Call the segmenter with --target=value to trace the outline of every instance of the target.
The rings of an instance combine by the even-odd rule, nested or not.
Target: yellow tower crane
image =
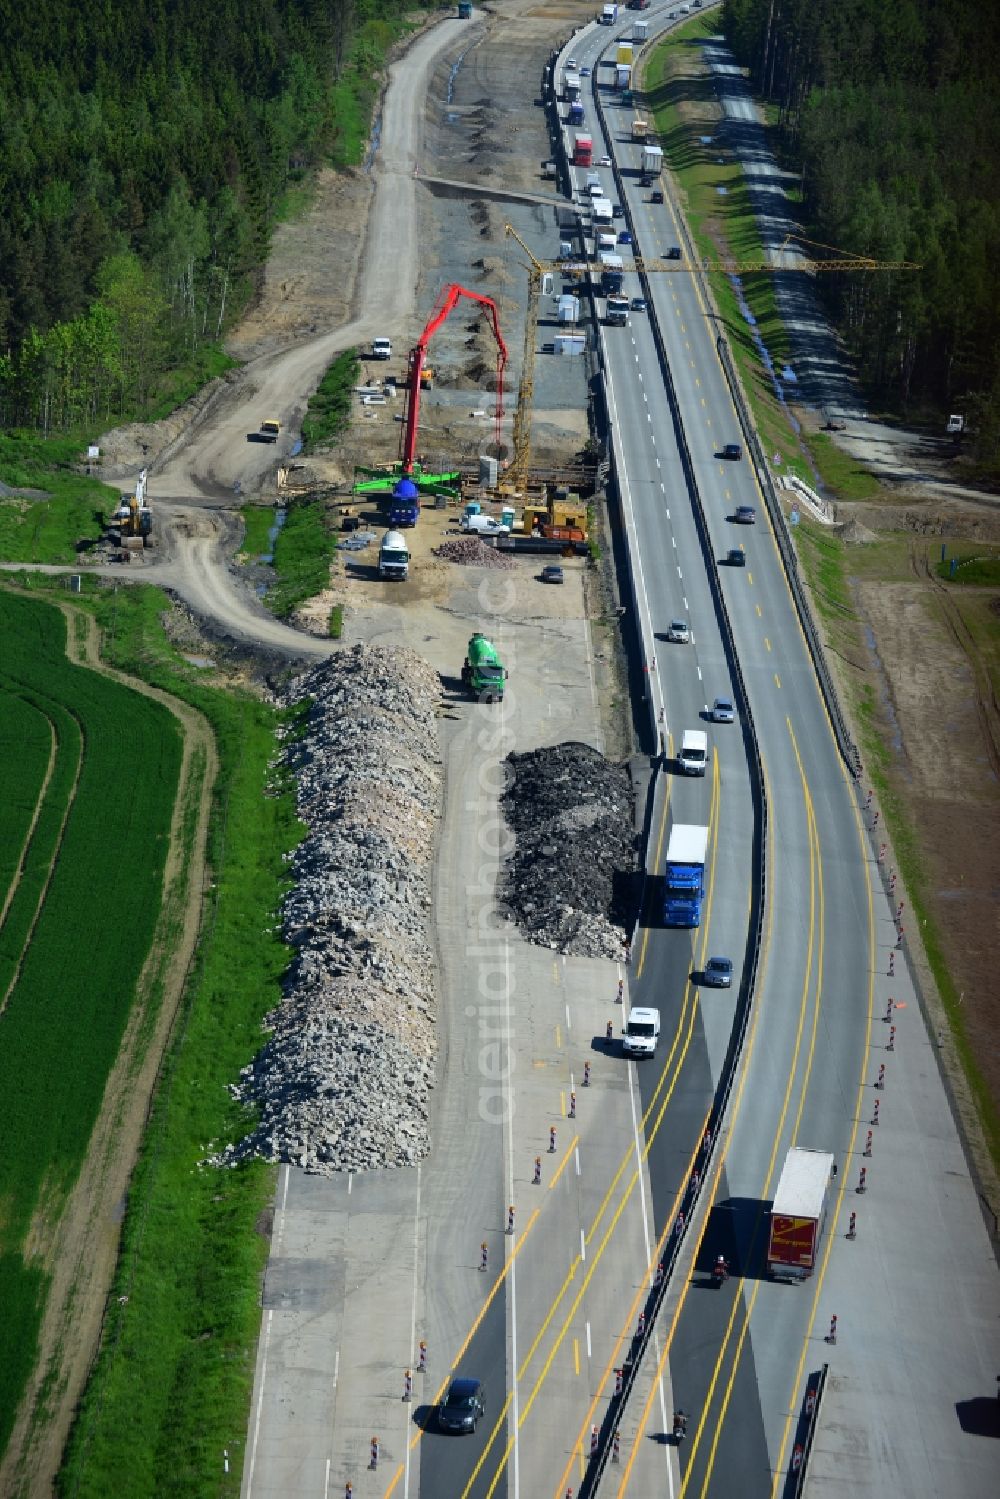
[[[523,492],[528,482],[531,446],[531,430],[536,333],[540,294],[550,291],[550,278],[554,273],[579,279],[587,268],[582,262],[567,263],[540,262],[511,224],[505,224],[505,234],[513,238],[528,258],[529,287],[525,323],[521,376],[513,422],[513,454],[504,479],[504,487]]]
[[[680,259],[650,260],[635,256],[634,268],[637,273],[701,272],[744,275],[757,273],[808,272],[913,271],[921,268],[919,264],[906,261],[880,261],[870,257],[853,255],[804,238],[788,235],[767,259],[741,260],[734,257],[704,258],[692,261]],[[513,423],[513,456],[505,476],[504,487],[523,492],[528,482],[530,464],[534,361],[539,300],[545,279],[555,273],[579,279],[588,271],[601,272],[600,263],[585,261],[551,263],[540,261],[510,224],[505,224],[505,234],[513,238],[528,258],[529,291],[526,314],[521,378]],[[823,259],[804,256],[799,246],[828,252],[832,258]]]

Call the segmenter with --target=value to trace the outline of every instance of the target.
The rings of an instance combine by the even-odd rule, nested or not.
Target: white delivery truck
[[[660,1013],[658,1009],[647,1007],[635,1007],[630,1012],[623,1033],[623,1050],[627,1056],[650,1057],[655,1054],[660,1030]]]
[[[708,762],[708,737],[706,732],[697,730],[688,730],[683,733],[681,746],[678,758],[679,767],[685,774],[705,776]]]
[[[831,1152],[795,1146],[789,1149],[775,1193],[771,1211],[769,1240],[767,1254],[767,1272],[774,1279],[796,1282],[808,1278],[815,1270],[825,1221],[831,1184],[833,1180],[834,1158]]]

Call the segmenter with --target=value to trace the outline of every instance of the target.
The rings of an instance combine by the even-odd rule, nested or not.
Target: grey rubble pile
[[[283,695],[286,703],[312,698],[305,736],[288,745],[285,759],[297,778],[297,810],[309,832],[291,858],[294,885],[283,906],[283,936],[296,948],[283,1003],[266,1018],[271,1037],[233,1090],[238,1099],[261,1110],[255,1131],[220,1158],[225,1165],[253,1154],[292,1163],[319,1174],[413,1163],[427,1153],[429,1090],[434,1086],[435,978],[428,929],[434,837],[441,796],[440,752],[435,719],[441,680],[421,658],[403,648],[359,646],[307,671]]]
[[[477,536],[461,536],[448,539],[432,550],[435,556],[456,563],[481,566],[498,570],[513,570],[516,566],[515,559],[508,553],[499,551]]]
[[[502,809],[515,836],[514,850],[504,869],[500,887],[500,902],[532,941],[565,952],[584,956],[618,958],[621,954],[628,911],[628,888],[635,865],[634,796],[628,766],[613,764],[588,745],[572,742],[507,757]]]

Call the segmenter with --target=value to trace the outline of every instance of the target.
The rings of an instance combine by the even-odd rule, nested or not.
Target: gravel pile
[[[318,1174],[412,1164],[427,1153],[429,1092],[434,1085],[435,1029],[435,976],[428,931],[434,837],[442,792],[435,710],[440,698],[440,679],[420,657],[403,648],[358,646],[316,666],[292,682],[283,701],[313,700],[305,736],[288,745],[285,761],[297,778],[297,812],[310,831],[290,860],[295,884],[283,905],[283,935],[296,948],[283,1003],[266,1018],[271,1037],[232,1090],[240,1102],[260,1108],[260,1123],[253,1133],[218,1157],[217,1164],[232,1164],[251,1155],[293,1163]]]
[[[634,796],[628,767],[608,762],[598,751],[582,743],[570,742],[544,749],[509,755],[506,762],[506,787],[500,803],[517,842],[501,878],[500,899],[529,939],[543,945],[582,956],[617,958],[621,955],[630,908],[630,893],[635,865]]]
[[[500,552],[476,536],[463,536],[449,539],[433,550],[433,555],[448,561],[503,570],[513,570],[517,565],[510,553]]]

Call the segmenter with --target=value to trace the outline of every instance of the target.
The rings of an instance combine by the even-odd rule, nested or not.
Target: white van
[[[501,535],[505,536],[510,534],[509,527],[489,515],[477,514],[461,516],[460,527],[463,532],[481,535]]]
[[[708,736],[704,731],[684,730],[678,761],[680,769],[686,774],[704,776],[706,772],[708,760]]]
[[[627,1056],[650,1057],[655,1053],[660,1031],[660,1011],[655,1008],[636,1007],[631,1010],[623,1033],[623,1050]]]
[[[391,339],[381,337],[373,339],[372,348],[372,359],[387,360],[391,358],[392,354],[392,348]]]

